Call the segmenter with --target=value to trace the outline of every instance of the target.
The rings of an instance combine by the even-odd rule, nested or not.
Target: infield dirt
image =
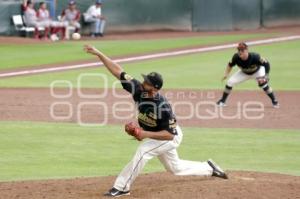
[[[166,172],[160,173],[147,174],[139,176],[133,185],[130,196],[125,196],[121,198],[166,199],[164,198],[177,199],[195,198],[200,199],[290,199],[294,199],[299,198],[300,190],[300,177],[286,175],[266,173],[248,172],[241,172],[231,171],[229,174],[229,180],[218,179],[213,177],[179,176],[175,176]],[[0,198],[3,199],[93,199],[104,198],[103,193],[110,189],[114,181],[115,177],[111,176],[109,177],[87,178],[80,178],[65,180],[24,181],[14,182],[0,183]]]
[[[261,90],[253,91],[234,91],[228,101],[228,106],[223,108],[218,108],[215,103],[221,95],[221,91],[211,90],[165,90],[163,93],[173,105],[179,124],[184,127],[231,128],[240,128],[291,129],[300,129],[300,105],[298,99],[300,99],[300,91],[282,91],[276,92],[280,103],[280,109],[273,108],[269,99]],[[78,90],[72,90],[73,95],[69,98],[61,99],[51,96],[50,88],[12,88],[6,89],[2,88],[0,102],[0,121],[29,121],[77,123],[80,121],[85,124],[98,124],[106,122],[106,124],[119,124],[123,125],[126,121],[135,120],[135,109],[133,101],[128,93],[120,89],[115,90],[117,94],[128,98],[115,98],[111,89],[107,89],[107,96],[100,98],[91,99],[78,96]],[[99,95],[103,93],[103,89],[82,89],[81,92],[86,95]],[[70,91],[66,89],[53,89],[57,95],[64,95]],[[127,111],[123,111],[124,108],[128,108],[131,104],[132,108]],[[55,103],[68,103],[66,104],[59,104],[55,105]],[[68,116],[72,110],[71,118]],[[51,116],[51,107],[53,113]],[[118,103],[120,104],[113,108]]]

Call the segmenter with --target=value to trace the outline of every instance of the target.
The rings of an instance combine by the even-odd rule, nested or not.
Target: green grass
[[[124,64],[125,70],[133,76],[141,79],[140,73],[147,73],[153,71],[159,71],[163,76],[165,80],[164,88],[181,88],[204,89],[221,89],[225,86],[220,80],[227,64],[234,52],[234,49],[198,54],[160,59],[145,61],[136,63]],[[251,50],[259,52],[264,57],[268,59],[271,63],[271,85],[274,90],[300,90],[300,85],[299,80],[300,72],[299,68],[300,58],[298,54],[300,51],[300,41],[291,41],[289,42],[276,43],[271,45],[264,45],[252,47]],[[77,88],[77,79],[82,73],[101,74],[107,75],[108,79],[108,87],[116,80],[109,74],[103,66],[99,68],[87,69],[68,71],[57,73],[50,73],[19,77],[8,78],[0,80],[0,87],[48,87],[54,80],[66,80],[71,82]],[[89,78],[85,78],[82,87],[101,88],[105,86],[99,78],[93,77]],[[255,81],[249,81],[235,87],[235,89],[258,89],[257,85]]]
[[[89,60],[92,58],[81,51],[84,44],[89,43],[93,44],[104,52],[111,56],[121,56],[139,53],[147,53],[154,52],[158,50],[164,50],[168,49],[202,45],[215,44],[227,42],[236,42],[242,40],[246,40],[274,36],[274,34],[246,34],[242,35],[207,36],[182,38],[142,40],[134,40],[98,41],[63,42],[58,43],[18,45],[14,44],[9,45],[5,44],[0,45],[0,70],[35,66],[73,61],[85,60]]]
[[[82,176],[96,176],[117,175],[125,164],[130,160],[136,149],[138,142],[130,139],[123,131],[123,127],[119,126],[91,127],[81,127],[75,124],[41,123],[19,122],[1,122],[0,135],[0,181],[5,181],[31,179],[68,178]],[[285,130],[219,129],[184,128],[184,139],[179,150],[180,157],[183,159],[196,160],[205,160],[211,157],[226,169],[235,170],[248,170],[283,173],[295,175],[300,175],[300,135],[299,131]],[[149,162],[144,171],[146,172],[163,171],[163,168],[157,160],[154,160]]]

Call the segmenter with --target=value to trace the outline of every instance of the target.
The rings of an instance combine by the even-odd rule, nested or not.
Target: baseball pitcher
[[[268,95],[271,100],[272,104],[274,108],[279,108],[279,104],[273,92],[272,88],[268,85],[269,79],[270,65],[268,61],[260,56],[259,54],[252,52],[248,52],[248,46],[245,42],[240,42],[237,47],[238,52],[234,54],[231,61],[229,62],[224,75],[223,80],[227,79],[233,67],[237,65],[240,69],[228,79],[222,98],[216,104],[221,107],[226,106],[226,100],[234,86],[239,84],[247,80],[252,79],[256,79],[259,87],[263,89],[266,94]]]
[[[123,88],[131,94],[138,107],[138,125],[134,123],[129,123],[125,125],[125,131],[130,135],[141,141],[145,139],[140,145],[131,161],[127,164],[118,176],[112,188],[104,196],[117,197],[130,194],[131,185],[142,170],[148,160],[157,157],[164,166],[166,170],[176,175],[188,175],[211,176],[227,179],[226,173],[215,163],[211,160],[204,162],[200,162],[184,160],[179,159],[176,148],[180,145],[183,135],[182,131],[177,123],[176,118],[168,101],[159,92],[163,85],[163,81],[162,77],[159,73],[153,72],[147,75],[142,75],[144,80],[143,84],[123,71],[122,67],[113,61],[101,52],[92,46],[87,45],[83,48],[86,52],[96,56],[101,60],[111,74],[121,81]]]

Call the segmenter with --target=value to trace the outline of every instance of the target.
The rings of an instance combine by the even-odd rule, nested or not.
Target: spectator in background
[[[52,19],[56,18],[56,4],[57,0],[45,0],[48,5],[49,5],[49,9],[50,15]]]
[[[106,23],[105,18],[102,14],[101,5],[102,7],[102,0],[96,0],[95,4],[89,7],[89,8],[85,14],[84,17],[85,22],[90,23],[92,23],[92,32],[91,36],[93,37],[98,36],[103,36],[105,24]]]
[[[47,8],[47,4],[45,2],[41,2],[37,13],[38,21],[42,22],[49,25],[47,26],[50,26],[51,38],[51,39],[55,41],[59,39],[57,36],[57,33],[60,32],[61,34],[61,39],[64,39],[65,37],[65,28],[67,25],[66,23],[57,21],[53,21],[50,16],[49,12]]]
[[[63,11],[61,15],[62,19],[62,21],[64,21],[68,22],[68,26],[72,26],[75,27],[75,32],[79,32],[80,28],[81,28],[80,19],[81,15],[80,10],[79,11],[76,7],[76,2],[74,0],[70,0],[68,8]]]
[[[48,39],[48,34],[50,29],[50,25],[49,22],[41,21],[38,20],[37,13],[35,9],[34,8],[34,3],[30,0],[23,0],[22,8],[24,15],[24,21],[26,25],[26,26],[33,27],[35,28],[34,37],[38,39],[40,38],[39,29],[40,28],[44,28],[44,33],[43,37],[45,40]]]

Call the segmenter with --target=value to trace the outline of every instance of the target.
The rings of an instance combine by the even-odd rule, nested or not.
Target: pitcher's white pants
[[[174,139],[170,141],[162,141],[150,139],[141,144],[138,148],[134,157],[133,158],[120,173],[115,182],[114,187],[119,190],[124,191],[129,191],[132,184],[147,162],[149,160],[157,156],[166,169],[168,171],[176,175],[190,175],[211,176],[213,171],[207,162],[200,162],[183,160],[179,159],[176,148],[179,146],[182,140],[182,132],[179,126],[177,126],[178,135],[174,136]]]
[[[236,85],[241,83],[247,80],[251,79],[255,79],[259,77],[264,77],[266,75],[265,68],[264,66],[261,66],[259,70],[255,73],[251,75],[248,75],[240,70],[235,73],[228,79],[227,84],[228,86],[233,87]]]

